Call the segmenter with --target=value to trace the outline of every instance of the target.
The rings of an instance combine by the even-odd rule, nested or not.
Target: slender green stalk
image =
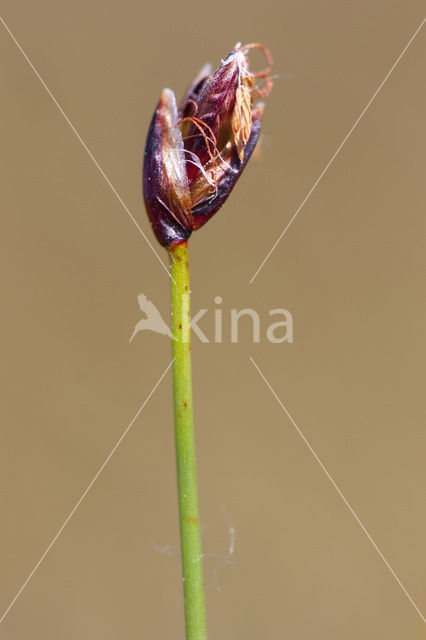
[[[187,242],[170,249],[171,295],[173,346],[173,379],[176,452],[182,564],[186,633],[187,640],[203,640],[207,638],[206,630],[201,551],[201,539],[198,508],[198,497],[193,419],[190,331],[190,299]]]

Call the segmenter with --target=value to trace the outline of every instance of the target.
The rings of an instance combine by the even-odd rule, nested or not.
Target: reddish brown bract
[[[144,155],[143,186],[145,204],[152,227],[159,242],[166,247],[185,241],[193,231],[200,227],[222,206],[242,172],[257,142],[263,110],[263,103],[255,101],[269,93],[272,83],[269,74],[272,62],[269,51],[259,45],[237,45],[214,73],[207,64],[194,81],[178,109],[173,92],[169,89],[164,90],[153,117],[148,133]],[[267,56],[269,67],[265,71],[254,74],[250,72],[246,51],[254,47],[261,47]],[[266,84],[263,90],[255,85],[256,78],[265,78]]]

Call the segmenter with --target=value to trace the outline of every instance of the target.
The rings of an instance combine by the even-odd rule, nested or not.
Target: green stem
[[[202,567],[201,539],[198,508],[198,497],[193,419],[190,331],[190,299],[187,242],[169,249],[170,259],[172,320],[173,346],[173,379],[176,452],[182,564],[186,634],[186,640],[206,640],[206,630]]]

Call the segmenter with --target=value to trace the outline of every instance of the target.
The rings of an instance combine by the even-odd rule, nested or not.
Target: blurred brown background
[[[3,1],[1,15],[151,241],[153,237],[142,205],[140,175],[145,133],[161,88],[169,85],[179,96],[205,60],[217,64],[237,40],[265,42],[273,51],[277,79],[265,111],[260,159],[252,161],[224,209],[190,241],[193,309],[210,308],[200,326],[212,338],[214,298],[222,295],[225,318],[233,308],[253,307],[267,327],[270,308],[290,309],[294,320],[294,344],[253,344],[247,324],[237,345],[230,344],[228,319],[223,344],[193,342],[197,439],[204,552],[210,640],[306,639],[416,639],[425,637],[425,625],[251,363],[251,354],[420,609],[426,612],[424,464],[425,301],[424,129],[426,26],[421,31],[253,284],[249,280],[422,20],[425,6],[421,1],[327,2],[175,3]],[[129,344],[132,329],[141,316],[136,297],[142,290],[168,318],[169,278],[3,26],[0,26],[2,163],[1,174],[2,347],[1,546],[0,609],[4,611],[170,361],[170,343],[165,336],[142,332]],[[184,638],[172,426],[171,377],[169,372],[0,627],[0,637],[10,640]],[[237,544],[230,564],[226,556],[233,526]]]

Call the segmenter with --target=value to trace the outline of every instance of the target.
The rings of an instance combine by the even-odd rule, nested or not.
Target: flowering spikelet
[[[268,95],[272,87],[270,75],[272,60],[269,51],[261,45],[253,44],[242,46],[238,43],[216,71],[212,72],[210,65],[206,65],[195,79],[178,108],[174,94],[169,88],[164,90],[153,116],[146,141],[143,172],[143,187],[145,204],[151,224],[157,238],[162,245],[168,247],[187,240],[193,231],[201,227],[222,206],[242,172],[258,140],[264,105],[259,99]],[[255,47],[263,49],[268,61],[268,69],[255,73],[250,73],[247,51]],[[262,90],[255,83],[260,77],[266,81]]]

